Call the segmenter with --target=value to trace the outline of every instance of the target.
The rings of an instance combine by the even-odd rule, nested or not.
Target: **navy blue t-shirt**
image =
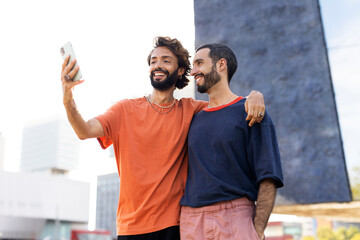
[[[189,169],[184,196],[183,196],[179,204],[194,207],[200,207],[210,205],[217,202],[246,197],[253,201],[257,200],[258,191],[260,182],[266,178],[270,178],[274,180],[277,187],[283,187],[283,178],[277,139],[273,123],[268,113],[266,113],[264,119],[258,124],[249,127],[246,120],[247,115],[244,105],[246,99],[239,97],[231,103],[215,109],[206,109],[194,115],[188,135]]]

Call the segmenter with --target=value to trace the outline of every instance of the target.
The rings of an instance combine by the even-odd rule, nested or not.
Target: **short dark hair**
[[[236,57],[234,53],[230,48],[225,45],[216,43],[211,43],[209,44],[204,44],[197,48],[196,51],[197,52],[202,49],[207,48],[211,49],[210,50],[209,55],[212,60],[213,64],[216,64],[219,60],[223,58],[227,61],[228,75],[228,79],[229,83],[230,81],[237,69],[238,64],[237,61]]]
[[[175,38],[171,39],[170,37],[156,37],[154,40],[154,48],[150,53],[147,59],[149,66],[150,64],[151,55],[156,47],[166,47],[177,57],[178,63],[178,67],[180,68],[184,68],[185,70],[180,79],[178,79],[175,85],[176,88],[181,89],[188,85],[189,81],[187,77],[191,71],[189,58],[190,58],[189,52],[183,47],[180,41]]]

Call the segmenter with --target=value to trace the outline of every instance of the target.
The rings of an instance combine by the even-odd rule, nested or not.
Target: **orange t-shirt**
[[[180,207],[179,203],[184,191],[188,165],[187,158],[187,135],[193,115],[203,109],[209,103],[188,98],[177,99],[172,110],[165,114],[161,114],[153,108],[160,110],[154,103],[152,107],[145,97],[142,98],[119,101],[103,114],[97,117],[104,129],[105,136],[98,139],[104,149],[113,143],[120,181],[120,190],[117,217],[117,235],[130,235],[147,233],[156,231],[179,224]]]

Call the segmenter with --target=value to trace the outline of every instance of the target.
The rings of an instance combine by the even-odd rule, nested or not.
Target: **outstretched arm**
[[[80,139],[95,138],[104,136],[104,132],[102,127],[100,123],[97,119],[91,119],[87,122],[83,119],[78,110],[73,97],[73,88],[78,85],[84,82],[84,80],[80,80],[75,82],[71,81],[79,69],[79,67],[73,68],[75,64],[76,59],[69,63],[69,55],[64,61],[62,68],[61,76],[63,95],[63,102],[67,115],[69,121],[72,127],[77,135]]]
[[[254,221],[254,226],[257,233],[261,240],[265,239],[264,238],[264,232],[268,222],[268,220],[273,209],[275,201],[276,191],[276,187],[273,180],[268,178],[263,180],[260,184],[255,214]]]
[[[248,114],[246,120],[246,121],[250,121],[249,124],[250,127],[257,123],[261,122],[264,117],[265,111],[265,107],[263,94],[256,90],[252,90],[249,95],[246,97],[247,99],[245,103],[245,110]]]

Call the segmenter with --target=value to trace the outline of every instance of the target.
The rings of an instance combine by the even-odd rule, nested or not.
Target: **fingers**
[[[253,110],[251,107],[250,110],[246,111],[248,114],[246,118],[246,122],[247,121],[251,120],[254,116]]]
[[[259,111],[257,119],[257,122],[260,123],[263,119],[264,118],[266,113],[265,112],[265,108],[263,108],[263,109]]]
[[[265,106],[264,101],[263,94],[258,91],[253,90],[247,98],[245,104],[245,109],[248,114],[246,120],[246,121],[250,121],[249,124],[250,127],[257,123],[261,122],[263,120],[265,112]]]
[[[265,110],[264,112],[260,111],[256,114],[254,114],[250,113],[252,114],[249,113],[246,119],[246,121],[250,121],[249,124],[250,127],[257,123],[260,123],[263,119],[265,116]]]
[[[246,121],[250,121],[249,124],[250,127],[257,123],[260,123],[263,119],[265,115],[265,107],[262,105],[251,105],[249,104],[247,108],[248,108],[247,113]],[[245,104],[246,106],[246,103]]]
[[[84,82],[86,80],[81,80],[77,81],[71,82],[71,89],[80,84]]]
[[[67,74],[70,78],[71,79],[73,79],[78,71],[79,71],[79,66],[78,66],[73,69]]]
[[[70,55],[66,57],[62,65],[62,72],[63,72],[68,63],[69,59],[70,59]]]
[[[249,123],[249,125],[250,127],[257,123],[256,118],[254,117],[252,117]]]
[[[74,82],[74,86],[78,85],[84,82],[85,81],[83,78],[82,80],[76,81]]]
[[[246,120],[247,121],[249,121],[249,125],[250,127],[254,125],[256,122],[257,124],[257,118],[255,114],[254,113],[254,109],[250,107]]]
[[[67,74],[65,75],[69,75],[69,71],[70,72],[74,70],[73,68],[76,62],[76,59],[73,60],[65,67],[64,72]]]
[[[74,78],[74,77],[79,70],[79,66],[78,66],[74,68],[74,67],[76,63],[76,59],[75,59],[70,62],[69,63],[70,56],[67,56],[64,61],[62,67],[61,80],[69,81]],[[66,77],[67,76],[69,77]]]
[[[65,95],[66,92],[71,92],[72,89],[74,89],[74,87],[84,82],[86,80],[80,80],[78,81],[65,81],[62,83],[63,87],[63,91]]]

